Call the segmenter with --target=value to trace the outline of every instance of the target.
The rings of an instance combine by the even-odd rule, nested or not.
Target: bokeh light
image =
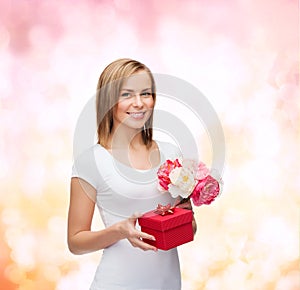
[[[82,1],[0,0],[0,236],[0,289],[10,290],[14,289],[25,290],[39,289],[76,290],[88,289],[102,252],[75,257],[68,251],[66,241],[66,224],[72,156],[73,135],[77,119],[83,107],[93,95],[99,75],[106,65],[117,58],[130,57],[142,61],[155,72],[173,75],[191,83],[204,93],[215,109],[223,126],[226,140],[226,166],[223,178],[225,187],[221,196],[212,206],[195,208],[198,230],[195,241],[179,247],[184,290],[229,290],[236,289],[255,290],[300,290],[299,255],[300,188],[299,171],[299,2],[291,0],[244,1],[148,0]],[[204,133],[199,130],[199,146],[205,162],[211,159],[211,149]],[[97,229],[104,227],[98,215],[92,226]]]

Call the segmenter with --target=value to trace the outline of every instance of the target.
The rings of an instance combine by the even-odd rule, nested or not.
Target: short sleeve
[[[76,177],[80,178],[84,180],[94,187],[96,189],[98,188],[99,184],[98,171],[95,158],[94,151],[94,147],[91,147],[78,156],[74,161],[72,168],[72,177]]]

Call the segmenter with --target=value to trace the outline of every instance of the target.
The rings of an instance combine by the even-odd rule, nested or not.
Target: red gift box
[[[162,215],[155,213],[155,210],[146,213],[138,219],[142,231],[154,236],[156,240],[155,241],[144,239],[145,242],[158,248],[158,249],[167,250],[178,246],[185,243],[192,241],[194,236],[193,231],[192,225],[193,215],[191,210],[189,210],[178,208],[173,208],[173,214]]]

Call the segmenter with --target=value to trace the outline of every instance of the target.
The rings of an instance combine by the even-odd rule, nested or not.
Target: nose
[[[141,96],[138,94],[136,94],[134,98],[133,105],[133,106],[138,107],[143,107],[143,102]]]

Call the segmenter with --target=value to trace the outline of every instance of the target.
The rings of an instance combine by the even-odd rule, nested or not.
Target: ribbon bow
[[[171,207],[171,204],[168,204],[164,206],[165,205],[158,204],[158,205],[155,211],[154,212],[154,213],[159,214],[163,216],[169,214],[173,214],[174,212],[173,208],[175,207]]]

